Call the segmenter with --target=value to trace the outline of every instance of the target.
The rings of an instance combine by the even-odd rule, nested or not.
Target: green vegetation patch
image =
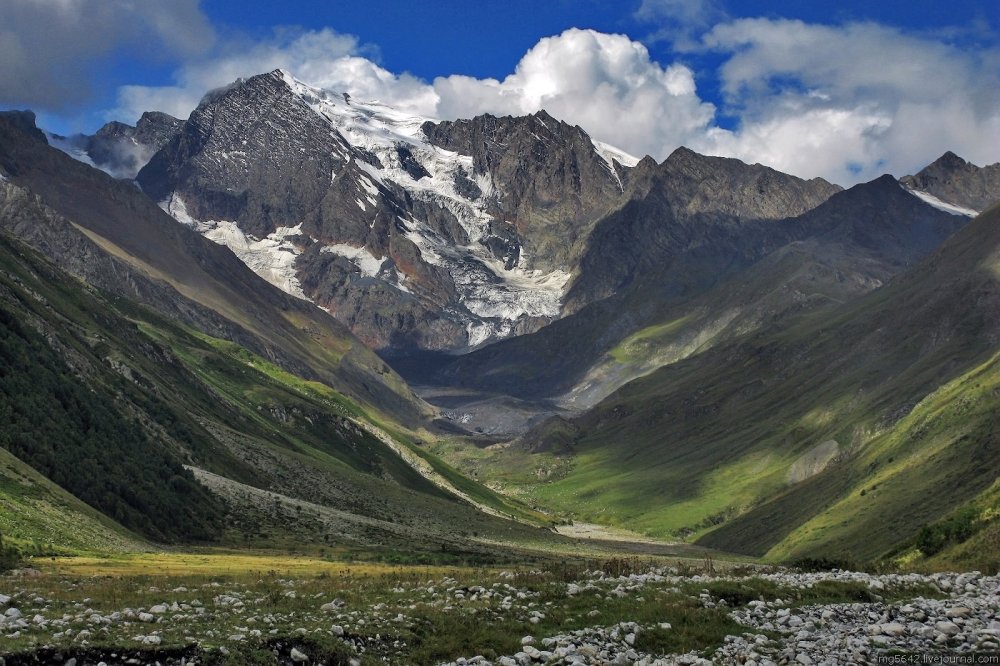
[[[650,348],[654,349],[664,343],[664,339],[679,331],[682,327],[692,319],[693,315],[689,314],[673,320],[644,328],[634,333],[609,351],[609,355],[620,363],[627,363],[641,359],[642,355],[650,353]]]
[[[0,446],[79,498],[129,528],[159,541],[212,538],[220,525],[221,507],[215,498],[197,482],[173,453],[152,441],[140,424],[101,395],[89,389],[74,371],[37,332],[25,326],[6,306],[0,308]]]

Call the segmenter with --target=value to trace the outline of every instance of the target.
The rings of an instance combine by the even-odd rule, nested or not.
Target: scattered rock
[[[953,636],[959,634],[961,630],[955,623],[948,621],[939,621],[934,626],[937,631],[947,636]]]

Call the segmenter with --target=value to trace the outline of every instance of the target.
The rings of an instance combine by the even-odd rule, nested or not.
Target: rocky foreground
[[[842,571],[815,573],[752,570],[720,575],[661,568],[638,571],[628,566],[625,571],[525,571],[467,570],[430,578],[418,570],[381,577],[345,573],[341,576],[282,577],[274,571],[227,579],[70,579],[62,577],[0,578],[0,665],[231,664],[247,663],[364,665],[373,663],[526,666],[534,664],[745,664],[754,665],[803,664],[936,663],[927,658],[1000,654],[1000,577],[979,574],[872,574]]]
[[[945,573],[926,576],[915,574],[874,575],[843,571],[816,573],[776,573],[753,576],[787,588],[807,589],[828,581],[860,583],[872,590],[872,602],[818,604],[793,607],[788,599],[754,600],[730,612],[731,618],[747,629],[743,634],[726,636],[724,645],[706,655],[693,652],[676,655],[653,655],[634,648],[643,631],[672,629],[668,622],[649,627],[632,622],[593,627],[540,638],[524,636],[521,651],[492,661],[479,657],[457,659],[448,666],[495,663],[504,666],[527,666],[531,664],[633,664],[645,666],[720,664],[775,666],[780,664],[823,665],[884,663],[914,663],[908,659],[925,659],[943,655],[1000,655],[1000,578],[975,572],[963,574]],[[621,578],[611,594],[638,594],[650,583],[689,584],[693,582],[719,582],[716,576],[678,577],[664,570]],[[942,598],[916,597],[904,603],[887,603],[879,593],[889,589],[925,586]],[[573,595],[609,582],[602,577],[588,582],[568,584],[567,595]],[[726,606],[726,601],[715,597],[706,589],[697,596],[704,607]]]

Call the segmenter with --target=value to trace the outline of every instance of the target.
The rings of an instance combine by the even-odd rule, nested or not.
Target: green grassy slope
[[[129,532],[113,521],[56,485],[4,449],[0,449],[0,531],[6,544],[28,552],[51,553],[80,552],[123,552],[150,549],[149,545],[140,536]]]
[[[51,285],[59,276],[39,263],[15,258],[16,246],[0,242],[0,319],[0,446],[76,496],[126,526],[159,541],[210,539],[221,525],[221,505],[196,482],[175,451],[158,443],[155,434],[142,426],[128,401],[115,399],[125,381],[111,372],[95,372],[100,346],[87,350],[87,323],[96,323],[92,300]]]
[[[565,423],[558,424],[556,438],[574,454],[562,458],[546,481],[539,483],[535,467],[552,459],[513,453],[508,458],[521,464],[521,481],[528,496],[585,519],[618,523],[656,534],[693,538],[708,546],[780,558],[832,553],[871,558],[886,552],[970,500],[992,483],[1000,470],[995,418],[1000,397],[992,392],[1000,310],[1000,209],[983,214],[926,260],[882,289],[849,305],[821,307],[788,323],[663,368],[622,388],[573,424],[568,448]],[[545,431],[532,434],[544,449]]]
[[[705,542],[738,541],[747,549],[780,559],[831,554],[835,557],[869,559],[881,556],[894,546],[912,538],[916,532],[969,502],[993,483],[1000,471],[995,455],[1000,446],[997,436],[1000,383],[1000,361],[995,357],[930,393],[902,420],[867,440],[855,455],[817,477],[796,486],[705,538]],[[797,507],[808,507],[798,526],[788,532],[791,523],[785,517]],[[757,521],[776,526],[770,533],[762,531]]]
[[[772,328],[784,318],[795,316],[812,309],[847,302],[878,287],[891,277],[894,269],[863,248],[837,242],[810,240],[791,243],[772,253],[754,265],[726,279],[696,297],[665,309],[651,319],[652,323],[631,334],[598,358],[567,396],[570,403],[583,408],[591,406],[623,385],[656,369],[751,334],[763,328]]]
[[[995,482],[992,486],[968,504],[921,529],[913,543],[901,548],[895,559],[902,564],[915,567],[954,571],[963,570],[1000,571],[1000,487],[1000,482]]]
[[[421,475],[365,424],[368,409],[322,382],[304,379],[234,343],[203,334],[127,300],[102,293],[65,274],[24,245],[0,233],[0,389],[5,391],[0,408],[0,447],[14,471],[0,478],[0,532],[22,544],[36,540],[64,550],[89,550],[106,537],[109,548],[132,548],[136,543],[112,518],[156,540],[185,541],[200,538],[223,544],[290,548],[338,548],[487,554],[499,543],[548,542],[555,538],[545,531],[485,514]],[[544,519],[466,478],[417,446],[407,430],[383,420],[403,446],[410,445],[455,488],[499,513],[544,524]],[[30,469],[29,463],[91,506],[74,499]],[[196,480],[217,479],[209,493]]]

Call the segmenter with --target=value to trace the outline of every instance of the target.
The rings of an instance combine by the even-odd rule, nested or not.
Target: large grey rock
[[[953,636],[958,634],[962,631],[954,622],[946,621],[940,621],[935,623],[935,629],[942,634],[949,636]]]

